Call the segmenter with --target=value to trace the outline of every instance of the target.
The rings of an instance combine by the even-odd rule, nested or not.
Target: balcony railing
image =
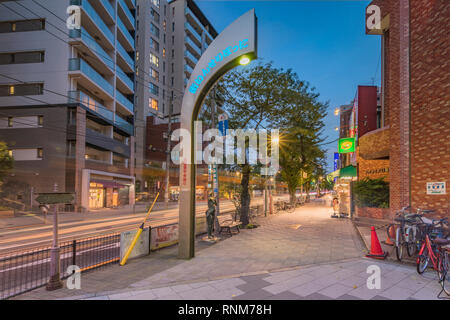
[[[189,51],[185,50],[185,57],[186,57],[192,61],[195,66],[198,62],[198,59],[192,55]]]
[[[108,120],[112,122],[114,121],[113,112],[88,95],[83,92],[79,91],[69,91],[68,94],[69,97],[68,102],[71,103],[80,103],[82,104],[89,109],[93,111],[107,120]]]
[[[202,55],[201,51],[202,50],[198,48],[198,45],[193,42],[189,36],[186,36],[185,39],[186,43],[200,56]]]
[[[117,90],[116,91],[116,100],[122,105],[129,111],[134,114],[134,104],[121,93]]]
[[[134,129],[133,125],[126,121],[116,114],[115,117],[115,125],[117,126],[129,134],[132,135],[134,134]]]
[[[102,19],[91,5],[88,0],[71,0],[71,5],[77,5],[81,7],[86,13],[94,23],[111,43],[112,44],[114,44],[114,35],[106,25]]]
[[[201,34],[200,36],[197,31],[187,22],[185,22],[185,29],[189,31],[196,40],[201,44],[202,42]]]
[[[117,74],[120,80],[126,84],[133,92],[134,90],[134,84],[133,80],[131,80],[121,68],[117,65]]]
[[[117,20],[117,24],[119,28],[131,46],[132,47],[134,48],[135,46],[135,41],[133,37],[131,35],[129,31],[125,26],[124,24],[118,16]]]
[[[190,74],[192,74],[193,70],[194,69],[187,64],[184,65],[184,70],[188,72]]]
[[[82,29],[73,29],[69,31],[69,34],[70,38],[78,38],[82,40],[86,45],[96,53],[99,57],[109,68],[113,70],[114,68],[114,63],[112,59],[106,52],[89,34],[84,28],[80,28]]]
[[[100,3],[102,3],[106,10],[111,16],[113,18],[115,18],[115,11],[113,7],[111,5],[109,1],[110,0],[100,0]]]
[[[122,8],[125,13],[125,14],[129,20],[132,25],[134,26],[136,25],[134,16],[132,14],[130,10],[126,4],[124,0],[119,0],[119,2]]]
[[[132,69],[134,70],[135,66],[135,62],[134,61],[120,43],[117,43],[117,49],[119,53],[129,65],[131,68]]]
[[[103,77],[81,58],[70,58],[69,61],[69,71],[80,71],[93,81],[94,83],[105,91],[111,96],[113,96],[114,90],[111,84],[105,79]]]

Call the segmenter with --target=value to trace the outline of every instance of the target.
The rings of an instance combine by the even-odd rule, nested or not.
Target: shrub
[[[365,178],[365,179],[358,181],[353,184],[353,190],[355,201],[358,207],[388,208],[389,208],[389,183],[383,180],[385,178],[373,179]]]

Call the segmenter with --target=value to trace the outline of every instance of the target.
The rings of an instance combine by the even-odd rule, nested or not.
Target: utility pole
[[[173,97],[171,97],[171,102],[169,106],[169,119],[167,137],[167,141],[166,162],[166,167],[165,188],[165,194],[164,198],[166,210],[168,208],[169,204],[169,198],[170,192],[169,194],[170,176],[170,172],[171,150],[171,141],[172,121],[173,101]]]
[[[63,284],[60,278],[60,250],[58,242],[58,204],[54,204],[53,225],[53,242],[52,247],[50,251],[51,258],[50,269],[50,279],[46,287],[47,291],[51,291],[59,289],[63,287]],[[58,193],[58,185],[56,182],[54,185],[54,193]]]

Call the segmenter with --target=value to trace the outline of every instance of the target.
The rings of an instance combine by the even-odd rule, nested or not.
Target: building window
[[[166,55],[166,50],[167,49],[163,48],[163,57],[167,56]]]
[[[152,68],[151,67],[150,72],[152,79],[158,82],[159,82],[159,72]]]
[[[172,72],[173,74],[174,72],[174,63],[171,64]]]
[[[150,47],[157,52],[159,52],[159,43],[155,40],[152,38],[150,38]]]
[[[32,20],[23,20],[4,22],[0,22],[0,33],[21,32],[33,31],[44,30],[45,28],[45,20],[43,19],[34,19]]]
[[[173,88],[174,84],[174,77],[172,77],[171,80],[171,85]]]
[[[8,117],[8,127],[11,128],[13,127],[13,117]]]
[[[42,95],[43,93],[43,84],[41,83],[39,84],[26,84],[4,85],[0,85],[0,96],[16,96],[37,95]]]
[[[152,22],[150,25],[150,30],[153,35],[158,38],[159,38],[159,32],[160,32],[159,28],[157,28]]]
[[[0,53],[0,65],[15,64],[35,63],[39,63],[44,62],[44,52],[42,51],[33,51],[31,52],[27,52],[5,53]]]
[[[43,126],[44,122],[44,116],[38,116],[38,126]]]
[[[166,31],[167,23],[165,19],[163,22],[163,30]]]
[[[172,50],[172,59],[176,58],[175,57],[175,52],[173,48]]]
[[[158,100],[151,98],[149,100],[149,105],[150,109],[157,110],[155,111],[159,110],[158,104]]]
[[[175,24],[173,21],[172,26],[172,32],[175,32]]]
[[[175,36],[172,36],[172,45],[174,45],[175,41]]]
[[[165,72],[166,68],[166,64],[163,60],[163,72]]]
[[[155,21],[155,22],[159,23],[160,21],[160,17],[158,13],[152,8],[151,9],[151,15]]]
[[[151,93],[157,96],[159,94],[159,90],[158,86],[150,82],[149,84],[149,88]]]
[[[173,7],[172,10],[172,15],[175,16],[175,7]]]
[[[151,0],[151,3],[157,7],[158,9],[160,6],[160,0]]]
[[[149,55],[150,61],[152,64],[158,67],[159,67],[159,58],[155,55],[151,53]]]

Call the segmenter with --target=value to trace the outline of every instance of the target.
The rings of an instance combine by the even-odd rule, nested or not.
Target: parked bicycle
[[[447,224],[447,218],[437,220],[433,220],[433,224],[426,226],[426,230],[425,237],[420,250],[416,262],[418,274],[423,274],[431,262],[433,269],[437,271],[439,280],[443,291],[448,295],[450,295],[450,276],[449,272],[450,268],[449,260],[450,246],[450,235],[447,235],[445,238],[437,237],[435,230],[442,228]]]

